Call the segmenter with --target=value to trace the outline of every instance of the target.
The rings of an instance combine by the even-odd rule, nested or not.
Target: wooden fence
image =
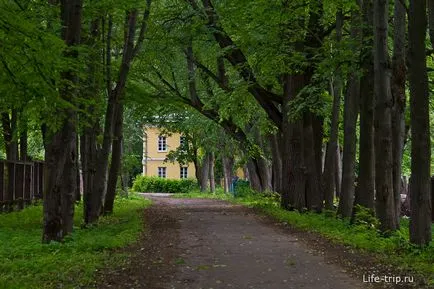
[[[0,212],[9,212],[15,209],[21,209],[31,203],[36,199],[42,199],[43,191],[43,172],[44,162],[32,162],[10,161],[0,160]]]

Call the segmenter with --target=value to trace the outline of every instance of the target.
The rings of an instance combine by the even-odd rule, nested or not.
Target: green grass
[[[120,253],[116,253],[112,249],[121,248],[135,241],[143,227],[141,209],[150,205],[150,201],[140,197],[134,196],[127,199],[116,199],[114,215],[103,217],[97,224],[87,228],[80,228],[83,218],[82,205],[77,205],[74,221],[74,233],[67,237],[64,243],[41,244],[42,224],[42,205],[27,208],[23,211],[0,215],[0,288],[76,288],[80,286],[92,284],[95,271],[103,266],[113,266],[125,260],[126,256]]]
[[[377,230],[368,226],[360,225],[351,225],[348,220],[342,220],[337,218],[334,212],[326,212],[321,214],[313,213],[301,213],[294,211],[287,211],[280,208],[278,199],[275,196],[248,195],[238,198],[234,198],[230,195],[219,191],[215,194],[194,192],[187,194],[180,194],[176,197],[185,198],[206,198],[226,200],[253,208],[257,209],[261,212],[278,220],[299,229],[318,233],[332,242],[349,246],[356,249],[367,252],[374,253],[380,261],[393,265],[393,266],[422,276],[428,284],[434,285],[434,242],[429,246],[423,249],[414,246],[409,243],[409,224],[408,219],[402,219],[400,230],[387,237],[382,236]],[[433,239],[434,241],[434,224],[433,226]]]

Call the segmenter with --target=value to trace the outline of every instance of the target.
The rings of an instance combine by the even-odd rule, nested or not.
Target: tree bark
[[[200,183],[199,181],[201,193],[202,192],[206,192],[208,190],[209,176],[210,160],[209,155],[208,153],[204,155],[202,162],[199,167],[200,172],[199,176],[200,178]]]
[[[247,167],[249,178],[250,184],[253,190],[257,191],[258,192],[262,192],[264,189],[262,184],[263,184],[260,173],[258,162],[258,160],[254,158],[249,158],[246,165]]]
[[[429,0],[427,1],[428,7],[428,17],[429,34],[430,38],[431,46],[434,47],[434,0]],[[431,190],[432,194],[431,195],[432,204],[431,208],[432,212],[432,220],[434,223],[434,175],[432,178],[431,187],[432,185]]]
[[[391,113],[392,99],[390,89],[390,76],[391,76],[387,41],[388,33],[388,0],[376,0],[374,3],[374,70],[375,74],[374,85],[375,96],[376,100],[375,105],[375,162],[376,200],[376,212],[381,224],[380,228],[383,232],[388,231],[393,231],[397,228],[393,187],[393,163],[392,140]]]
[[[312,119],[313,117],[311,112],[305,112],[303,116],[303,131],[304,155],[306,171],[306,205],[307,209],[312,211],[321,212],[323,207],[322,202],[321,194],[320,175],[315,145],[315,139],[313,131]]]
[[[402,157],[403,157],[405,130],[405,116],[406,96],[405,92],[406,88],[406,62],[405,58],[406,52],[405,44],[406,40],[406,12],[405,7],[401,1],[395,1],[394,14],[394,45],[392,63],[392,69],[391,88],[393,104],[392,111],[392,131],[393,161],[393,185],[395,208],[397,228],[399,225],[400,219],[401,197]]]
[[[296,97],[299,92],[304,86],[304,75],[286,75],[283,77],[284,89],[284,103],[282,107],[282,113],[284,117],[281,128],[283,145],[282,156],[282,188],[281,207],[288,210],[295,209],[302,211],[306,208],[306,198],[305,194],[306,180],[306,174],[303,148],[304,144],[303,139],[303,123],[302,119],[294,120],[290,120],[288,111],[289,107],[289,102]]]
[[[375,161],[374,138],[374,75],[373,53],[372,49],[373,45],[373,5],[372,0],[363,0],[363,20],[364,24],[363,35],[363,41],[366,45],[363,49],[362,65],[363,73],[361,80],[360,122],[359,163],[359,175],[358,188],[355,199],[355,205],[360,205],[373,210],[375,209],[374,197],[375,191]]]
[[[14,161],[18,160],[18,146],[16,132],[17,134],[17,113],[16,109],[12,109],[10,116],[8,112],[2,112],[2,123],[4,142],[5,140],[6,156],[7,160]]]
[[[333,94],[333,102],[329,141],[327,147],[326,158],[324,168],[324,172],[322,176],[323,192],[324,201],[325,205],[325,209],[329,210],[333,209],[334,197],[335,192],[336,154],[338,143],[339,122],[340,106],[342,90],[342,83],[339,69],[335,74],[334,80],[331,83],[331,88],[330,90]],[[336,40],[338,44],[342,38],[343,14],[341,8],[336,15]]]
[[[341,195],[341,191],[342,173],[342,159],[341,154],[342,156],[340,144],[338,142],[336,152],[336,166],[335,181],[335,185],[336,197],[339,197],[339,199]]]
[[[108,180],[107,191],[104,204],[104,214],[109,214],[113,213],[114,203],[116,193],[118,177],[121,169],[122,152],[123,136],[123,114],[124,106],[122,102],[116,105],[115,119],[114,136],[112,146],[112,154]]]
[[[211,193],[215,193],[216,186],[215,181],[215,169],[214,171],[215,165],[215,156],[214,152],[210,152],[209,155],[209,175],[210,191]]]
[[[109,82],[107,86],[109,98],[107,108],[104,130],[104,135],[102,148],[98,154],[98,169],[95,176],[93,192],[89,201],[89,209],[88,222],[95,222],[99,217],[102,211],[106,196],[107,191],[108,165],[108,160],[112,145],[115,122],[115,113],[123,99],[124,92],[131,64],[133,59],[141,48],[147,28],[147,22],[150,14],[151,0],[146,0],[146,7],[144,11],[140,31],[135,45],[136,31],[136,27],[138,12],[134,9],[128,12],[125,30],[124,44],[120,69],[115,88],[112,90]],[[121,157],[121,154],[117,154],[116,157]],[[121,162],[121,160],[116,160],[116,162]],[[121,122],[120,126],[124,125]]]
[[[55,132],[50,136],[46,151],[46,161],[44,201],[44,213],[42,241],[46,243],[53,241],[62,241],[65,235],[72,231],[74,208],[74,202],[76,187],[76,157],[77,153],[76,148],[76,111],[72,108],[66,108],[58,112],[65,114],[61,129]],[[74,59],[78,56],[77,51],[73,48],[80,43],[82,4],[81,0],[66,0],[61,2],[62,37],[67,46],[65,56]],[[64,86],[61,88],[60,93],[63,100],[73,104],[76,91],[74,87],[77,80],[75,73],[72,71],[64,71],[61,76],[64,81]]]
[[[17,114],[15,109],[12,109],[10,116],[8,111],[1,114],[2,118],[3,138],[5,143],[6,155],[7,160],[12,162],[18,160],[18,144],[16,141]],[[14,200],[15,192],[15,179],[16,175],[15,171],[15,167],[11,162],[5,167],[7,171],[7,192],[4,199],[8,202],[6,205],[7,206],[6,211],[10,211],[14,209],[13,208],[12,201]]]
[[[426,1],[420,0],[411,0],[409,12],[409,47],[410,51],[409,55],[410,59],[410,101],[411,123],[412,136],[411,157],[411,171],[410,186],[411,196],[410,241],[417,245],[428,245],[432,239],[431,226],[432,203],[431,196],[430,164],[431,154],[429,112],[429,91],[426,61],[426,51],[425,42],[427,25],[426,6]]]
[[[222,159],[223,168],[224,178],[224,192],[227,193],[229,192],[233,176],[233,172],[234,160],[232,156],[223,156]]]
[[[360,94],[360,81],[359,77],[355,72],[351,72],[349,76],[344,102],[344,138],[343,161],[343,171],[341,189],[341,194],[339,202],[338,214],[343,217],[351,217],[355,192],[355,172],[356,150],[356,141],[357,137],[356,132],[356,126],[359,109],[358,109]],[[359,48],[361,37],[360,25],[361,23],[361,16],[359,11],[352,11],[351,37],[357,41],[356,47]],[[360,5],[360,0],[357,0],[359,7]]]
[[[282,193],[282,184],[283,180],[282,173],[282,154],[281,141],[280,131],[275,134],[270,136],[269,139],[272,155],[272,170],[273,190],[276,192],[281,195]]]
[[[28,159],[29,161],[28,150],[28,136],[27,125],[24,120],[22,124],[22,130],[20,133],[20,146],[19,144],[20,150],[20,160],[26,162]]]

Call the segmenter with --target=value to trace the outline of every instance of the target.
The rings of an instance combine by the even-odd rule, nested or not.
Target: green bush
[[[234,191],[234,195],[237,197],[247,197],[247,196],[255,194],[255,192],[250,186],[249,181],[239,180],[235,183]]]
[[[356,205],[354,209],[355,213],[355,218],[354,216],[353,224],[357,226],[360,226],[367,229],[375,229],[375,230],[379,228],[380,224],[379,220],[375,217],[375,213],[372,209],[366,208],[360,205]]]
[[[197,180],[193,179],[170,179],[155,177],[149,177],[140,175],[135,178],[133,183],[132,190],[136,192],[144,192],[167,193],[187,193],[198,188]]]

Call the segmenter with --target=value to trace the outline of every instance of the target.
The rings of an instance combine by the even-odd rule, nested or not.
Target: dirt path
[[[144,213],[148,229],[141,242],[129,248],[134,257],[126,264],[117,270],[106,272],[100,276],[100,288],[195,289],[214,289],[233,288],[240,289],[331,288],[335,289],[370,288],[368,283],[363,282],[363,273],[378,273],[366,257],[354,263],[350,258],[342,257],[343,249],[331,246],[325,252],[322,243],[308,235],[292,234],[286,229],[272,223],[268,218],[259,216],[248,209],[221,201],[200,199],[177,199],[161,196],[152,196],[154,205]]]

